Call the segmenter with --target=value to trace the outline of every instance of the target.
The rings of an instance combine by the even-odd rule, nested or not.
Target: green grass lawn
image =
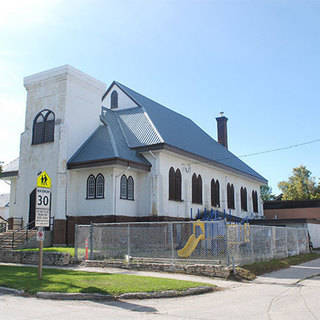
[[[194,282],[160,278],[136,276],[135,275],[113,274],[88,272],[54,269],[43,269],[43,279],[38,281],[37,272],[37,268],[30,267],[0,266],[0,286],[23,290],[31,294],[41,291],[46,292],[86,293],[96,293],[116,295],[133,292],[153,292],[167,290],[175,290],[182,291],[192,287],[205,286],[213,286],[208,284]]]
[[[73,256],[75,255],[75,251],[73,247],[49,247],[47,248],[43,248],[43,251],[46,252],[57,252],[68,253],[72,256]],[[16,251],[39,251],[39,248],[29,248],[27,249],[19,249]],[[79,250],[81,250],[80,248]]]
[[[261,262],[257,262],[252,264],[242,266],[241,268],[247,270],[252,273],[258,276],[258,275],[262,275],[262,274],[271,272],[290,267],[291,265],[295,265],[319,258],[320,258],[320,254],[315,252],[311,253],[305,254],[303,254],[281,259],[275,259],[268,261]]]

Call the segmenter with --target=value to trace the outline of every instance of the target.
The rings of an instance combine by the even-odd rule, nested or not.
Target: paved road
[[[320,258],[310,262],[266,275],[249,284],[244,284],[212,279],[210,283],[216,283],[225,289],[221,291],[199,296],[169,299],[147,300],[130,300],[117,302],[59,301],[44,300],[32,298],[24,298],[0,293],[0,320],[85,320],[92,319],[97,320],[104,319],[172,319],[176,320],[183,319],[242,319],[249,320],[253,319],[280,320],[288,319],[293,320],[311,320],[320,319]],[[177,275],[178,278],[189,279],[195,279],[199,281],[208,280],[204,278],[184,275]],[[171,277],[175,275],[157,274],[161,276]],[[138,274],[153,274],[144,272]],[[311,278],[300,281],[308,277]]]

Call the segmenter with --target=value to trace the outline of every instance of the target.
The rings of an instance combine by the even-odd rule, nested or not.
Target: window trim
[[[120,179],[120,199],[123,200],[135,201],[135,195],[134,188],[135,190],[134,182],[134,178],[131,176],[128,177],[124,174],[123,174]],[[132,199],[129,195],[129,190],[128,186],[129,184],[129,180],[133,181],[132,182],[132,187],[133,185],[132,192]],[[125,183],[124,187],[125,189],[125,196],[122,192],[122,183]]]
[[[227,205],[228,209],[236,210],[235,209],[235,202],[234,185],[232,183],[228,183],[227,186]]]
[[[192,203],[194,204],[198,204],[202,205],[203,203],[202,183],[202,179],[200,174],[196,175],[196,173],[193,173],[192,178]]]
[[[182,175],[180,170],[178,167],[176,170],[172,167],[170,167],[169,172],[169,193],[168,200],[173,201],[180,202],[184,201],[182,199]]]
[[[246,211],[246,212],[248,211],[247,198],[247,191],[246,187],[241,187],[240,189],[240,193],[241,209],[242,211]]]
[[[211,183],[211,206],[216,207],[220,207],[220,186],[218,178],[216,181],[214,178],[212,178]]]
[[[54,142],[55,122],[55,113],[51,110],[47,109],[43,109],[36,115],[33,121],[32,134],[32,140],[31,145],[37,145],[45,143],[49,143]],[[37,133],[37,129],[38,131],[41,123],[42,127],[41,131],[42,130],[40,138],[36,135]],[[49,138],[47,138],[47,134],[48,126],[52,124],[52,128],[49,132]],[[53,120],[48,120],[48,119],[50,115],[53,115]],[[41,116],[43,121],[39,122],[37,121]]]
[[[87,186],[86,199],[91,200],[91,199],[95,199],[96,197],[96,179],[94,175],[92,174],[91,173],[87,179]],[[91,196],[89,195],[89,191],[90,185],[89,184],[92,180],[93,181],[94,191],[93,196]]]
[[[128,196],[128,182],[127,178],[125,174],[123,174],[120,179],[120,199],[125,200],[127,200]],[[123,187],[122,189],[123,186],[123,182],[124,184],[124,189],[125,193],[124,195],[122,191]]]
[[[103,174],[100,173],[96,176],[95,181],[95,199],[104,199],[105,193],[105,180]],[[99,196],[97,191],[98,187],[98,178],[101,178],[102,180],[102,196]]]
[[[115,90],[114,89],[111,93],[110,102],[110,109],[118,109],[118,92]]]
[[[127,200],[135,201],[134,200],[134,180],[132,176],[129,176],[127,179]],[[132,181],[132,198],[131,195],[129,192],[129,182]]]
[[[255,213],[259,213],[258,199],[258,195],[256,190],[252,190],[252,198],[253,212]]]

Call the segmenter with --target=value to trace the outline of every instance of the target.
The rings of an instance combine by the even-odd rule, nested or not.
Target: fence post
[[[173,234],[173,223],[170,223],[171,229],[170,227],[171,241],[171,252],[172,260],[172,264],[174,264],[174,249]]]
[[[228,220],[224,219],[225,229],[225,239],[226,255],[226,263],[228,267],[230,263],[229,251],[228,238],[228,228],[227,221]]]
[[[249,224],[250,240],[250,246],[251,256],[250,263],[251,263],[255,262],[254,253],[254,246],[253,231],[254,226],[250,226]]]
[[[271,256],[272,260],[274,258],[274,254],[276,249],[276,229],[274,228],[277,228],[273,226],[271,230],[272,231],[271,234]]]
[[[128,261],[127,261],[129,265],[130,261],[130,254],[131,256],[130,249],[130,225],[128,222],[127,235],[128,239],[127,240],[128,247],[127,249]]]
[[[285,247],[286,257],[288,257],[288,229],[289,228],[285,227]]]
[[[297,227],[295,231],[296,231],[296,241],[297,251],[297,255],[301,254],[300,253],[299,238],[299,233],[298,235],[299,231]]]
[[[94,227],[92,223],[90,225],[90,241],[89,239],[90,243],[90,260],[93,260],[93,227]]]
[[[77,223],[75,226],[75,236],[74,249],[75,259],[77,262],[78,258],[78,233],[79,229]]]

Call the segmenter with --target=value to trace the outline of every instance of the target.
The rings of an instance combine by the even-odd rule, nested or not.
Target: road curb
[[[115,298],[111,295],[107,295],[95,293],[70,293],[50,292],[37,292],[35,296],[38,298],[44,299],[61,300],[114,300]]]
[[[19,290],[11,288],[4,287],[0,286],[0,292],[8,293],[20,296],[24,296],[28,295],[23,291],[25,290]]]
[[[215,287],[203,286],[204,287],[200,287],[190,288],[186,290],[182,291],[170,290],[166,291],[154,292],[148,292],[132,293],[128,293],[117,296],[118,299],[145,299],[162,298],[166,298],[181,297],[185,296],[196,295],[212,292],[216,290],[216,288]]]
[[[147,292],[127,293],[116,296],[109,295],[105,294],[93,293],[72,293],[50,292],[37,292],[34,296],[41,299],[64,300],[104,300],[106,301],[124,299],[124,300],[131,299],[145,299],[168,298],[181,297],[193,295],[197,295],[212,292],[218,289],[210,286],[203,286],[199,287],[191,288],[183,291],[171,290],[156,292]],[[4,287],[0,287],[0,292],[3,292],[16,295],[23,296],[28,296],[23,290],[18,290]]]

